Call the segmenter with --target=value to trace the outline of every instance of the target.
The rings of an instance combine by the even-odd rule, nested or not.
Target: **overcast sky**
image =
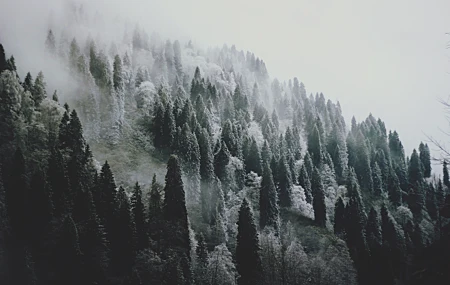
[[[229,0],[225,1],[203,0],[152,0],[92,0],[89,5],[94,5],[104,13],[139,20],[142,26],[151,31],[156,31],[173,39],[190,39],[203,46],[218,46],[235,44],[238,49],[250,50],[265,61],[272,78],[276,77],[282,80],[297,76],[305,85],[308,92],[323,92],[326,98],[340,101],[347,122],[354,114],[358,121],[363,119],[371,112],[376,117],[380,117],[386,122],[388,129],[397,129],[409,155],[424,137],[424,132],[444,140],[445,136],[440,133],[439,128],[450,131],[442,107],[436,100],[450,96],[450,52],[446,47],[450,40],[446,33],[450,31],[450,1],[440,0],[425,1],[415,0],[341,1],[285,0],[270,1],[258,0]],[[9,46],[25,51],[27,47],[19,43],[20,38],[9,35],[15,31],[33,31],[33,26],[46,25],[50,9],[58,12],[60,1],[0,0],[4,9],[0,9],[0,38],[9,41]]]

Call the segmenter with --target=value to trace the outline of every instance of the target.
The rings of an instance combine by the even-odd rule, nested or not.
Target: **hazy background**
[[[131,20],[138,21],[147,31],[155,31],[164,36],[185,41],[192,39],[195,43],[205,47],[235,44],[238,49],[250,50],[265,61],[271,77],[286,80],[295,76],[305,84],[308,93],[323,92],[327,99],[339,100],[347,121],[354,115],[359,122],[371,112],[376,117],[380,117],[386,122],[388,129],[397,129],[405,146],[408,156],[421,140],[426,140],[425,133],[444,141],[449,139],[438,130],[449,130],[442,106],[438,102],[439,97],[445,99],[450,95],[450,52],[447,48],[450,38],[446,33],[450,31],[450,1],[441,0],[425,1],[416,0],[378,1],[342,1],[281,0],[277,1],[235,0],[220,1],[206,0],[181,1],[167,0],[140,1],[124,0],[76,0],[88,3],[85,7],[94,7],[115,21]],[[50,0],[41,1],[25,0],[0,0],[0,40],[9,52],[14,52],[19,70],[23,74],[29,70],[35,73],[46,64],[44,57],[35,56],[42,52],[43,44],[38,47],[36,43],[45,41],[45,30],[50,25],[64,25],[64,19],[60,17],[64,1]],[[98,30],[88,32],[104,36],[121,38],[123,34],[115,35],[114,30],[102,25],[105,19],[98,17]],[[51,77],[53,72],[44,70],[46,76]]]

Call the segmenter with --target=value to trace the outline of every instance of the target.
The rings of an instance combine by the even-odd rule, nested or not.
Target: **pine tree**
[[[183,265],[184,280],[189,280],[189,256],[190,250],[189,227],[187,216],[187,212],[185,200],[185,195],[183,183],[181,176],[181,169],[177,157],[173,155],[169,159],[167,166],[166,183],[164,189],[165,197],[163,207],[163,213],[166,223],[164,236],[165,236],[164,240],[167,246],[165,250],[172,249],[180,259],[186,258],[188,262]]]
[[[134,237],[135,233],[135,225],[132,216],[128,198],[123,187],[121,185],[117,194],[117,202],[118,206],[116,223],[113,228],[114,238],[112,241],[112,256],[111,265],[117,275],[122,276],[130,272],[134,263],[135,253]]]
[[[273,227],[278,232],[279,215],[279,211],[277,201],[277,194],[275,185],[273,181],[272,173],[270,167],[268,163],[264,163],[264,170],[261,183],[259,204],[260,210],[260,228],[261,230],[268,226]]]
[[[123,90],[124,84],[123,76],[122,63],[121,59],[119,55],[116,55],[114,59],[113,68],[113,86],[115,90],[119,92],[119,91]]]
[[[255,172],[256,173],[260,176],[263,174],[261,161],[261,157],[259,149],[255,139],[253,137],[252,140],[249,151],[248,155],[245,160],[245,164],[247,173],[251,171]]]
[[[32,95],[34,92],[34,85],[32,76],[30,72],[29,71],[26,75],[26,76],[22,85],[24,89],[24,91],[27,91],[31,93]]]
[[[316,124],[308,137],[308,151],[311,155],[314,166],[318,167],[321,165],[323,156],[322,149],[321,135],[318,128]]]
[[[278,163],[278,170],[277,168],[278,173],[279,197],[279,202],[281,207],[291,207],[292,203],[291,196],[291,192],[293,184],[292,183],[291,172],[288,166],[284,155],[281,155],[280,159]]]
[[[426,198],[425,196],[426,202],[426,208],[430,216],[433,220],[436,220],[438,216],[438,208],[436,198],[436,192],[434,187],[431,183],[425,188],[426,192]]]
[[[47,97],[46,88],[46,84],[44,80],[44,76],[42,72],[43,71],[40,71],[37,76],[34,83],[32,95],[33,95],[33,99],[35,103],[35,106],[39,106],[43,100]]]
[[[55,216],[59,217],[60,216],[67,211],[67,207],[69,206],[70,194],[70,189],[69,182],[64,163],[62,155],[58,148],[54,148],[51,152],[48,163],[47,178],[49,185],[52,190],[52,196],[53,204],[55,208]]]
[[[45,46],[48,52],[52,55],[56,55],[56,41],[53,33],[51,29],[49,29],[47,35],[46,41],[45,42]]]
[[[215,154],[214,159],[214,170],[216,175],[220,180],[222,183],[226,183],[228,178],[227,167],[228,164],[230,159],[230,154],[227,147],[226,143],[223,141],[221,141],[219,151]]]
[[[373,173],[372,171],[373,177],[374,191],[375,195],[380,196],[384,193],[383,183],[381,170],[376,161],[375,164],[373,168]]]
[[[202,181],[206,182],[211,180],[214,176],[214,160],[213,151],[211,147],[209,136],[207,130],[203,128],[198,139],[198,143],[200,152],[200,172]]]
[[[305,155],[304,158],[304,164],[307,171],[309,177],[312,177],[313,171],[314,166],[312,161],[311,156],[308,151]]]
[[[298,177],[299,185],[304,189],[306,200],[308,203],[312,203],[312,193],[311,182],[305,165],[304,163],[301,167],[300,172],[299,179]]]
[[[419,146],[419,150],[420,154],[419,153],[421,164],[422,162],[422,167],[424,174],[424,178],[429,178],[431,175],[431,157],[429,148],[427,144],[425,144],[425,145],[421,142]]]
[[[267,140],[264,140],[264,144],[262,150],[261,155],[263,166],[266,163],[270,163],[272,158],[272,153],[271,151],[268,143]]]
[[[325,195],[322,180],[318,169],[315,166],[311,182],[313,198],[313,207],[314,211],[315,221],[318,226],[324,227],[326,226],[327,218],[325,200]]]
[[[98,185],[95,193],[93,193],[96,206],[101,223],[104,224],[108,235],[108,239],[111,243],[115,242],[114,238],[115,232],[114,232],[117,215],[117,211],[118,207],[116,195],[117,195],[116,186],[113,174],[109,165],[107,161],[106,161],[101,170],[100,175],[98,181]]]
[[[395,206],[399,206],[402,202],[402,189],[400,188],[400,184],[397,176],[395,172],[396,171],[390,170],[389,175],[387,183],[387,189],[388,191],[389,199]]]
[[[241,285],[260,284],[262,272],[260,254],[260,250],[258,234],[254,221],[253,215],[248,201],[244,198],[239,211],[237,240],[236,251],[236,265],[239,275],[238,280],[238,284]]]
[[[196,274],[196,280],[199,284],[204,285],[208,284],[207,280],[208,280],[207,276],[208,256],[208,252],[203,234],[199,234],[201,235],[198,235],[198,241],[196,249],[196,256],[197,258],[195,274]]]
[[[161,185],[157,183],[156,179],[156,175],[154,175],[152,181],[149,199],[148,216],[148,230],[150,238],[154,241],[158,243],[160,242],[162,233],[163,215],[162,208]],[[159,252],[158,248],[156,252]]]
[[[148,248],[149,244],[148,237],[148,233],[145,218],[145,208],[142,199],[142,191],[140,185],[136,181],[131,198],[131,208],[133,215],[134,222],[136,229],[136,250],[139,251]]]
[[[423,173],[422,164],[420,160],[419,156],[416,150],[414,149],[410,159],[409,170],[409,183],[413,185],[418,185],[422,183],[423,179]]]
[[[443,181],[444,185],[450,188],[450,181],[449,174],[447,166],[447,162],[448,161],[444,160],[443,165]]]
[[[158,149],[163,147],[165,144],[163,137],[164,139],[164,133],[163,129],[164,123],[165,110],[163,104],[158,100],[159,101],[155,102],[154,107],[153,116],[151,124],[151,128],[153,136],[153,142],[154,146]]]
[[[173,113],[173,109],[170,101],[166,106],[165,110],[164,115],[162,130],[162,137],[163,147],[169,148],[173,145],[174,141],[174,138],[176,130],[175,121]]]
[[[0,44],[0,74],[5,70],[7,69],[7,64],[5,52],[4,48],[2,44]]]
[[[345,214],[346,216],[346,211],[344,203],[341,197],[339,197],[335,205],[334,226],[334,234],[339,237],[344,238],[345,238],[346,232],[346,228],[345,230],[346,224],[346,219]]]
[[[382,251],[382,238],[381,231],[380,222],[377,211],[372,207],[369,213],[368,220],[366,226],[366,236],[367,244],[371,254],[370,259],[369,267],[368,284],[387,284],[383,282],[383,275],[387,268],[385,268],[385,262]]]
[[[438,209],[441,209],[444,205],[445,200],[446,196],[446,195],[442,182],[443,181],[439,178],[437,186],[436,198]]]

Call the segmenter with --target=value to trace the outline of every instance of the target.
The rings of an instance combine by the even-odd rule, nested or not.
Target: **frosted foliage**
[[[215,247],[213,251],[209,254],[208,261],[207,272],[207,276],[208,284],[227,285],[231,285],[236,284],[236,278],[237,272],[234,264],[232,255],[225,244],[222,244]]]
[[[248,136],[250,137],[254,137],[256,141],[259,148],[262,149],[262,147],[264,143],[264,137],[261,130],[261,127],[257,122],[253,121],[249,124],[247,131]]]
[[[306,202],[306,198],[304,190],[301,186],[297,185],[294,185],[292,189],[291,195],[292,201],[292,209],[299,212],[302,215],[309,218],[314,219],[314,211],[312,205]]]
[[[284,256],[284,263],[286,275],[286,279],[288,280],[288,284],[303,284],[307,282],[309,277],[310,272],[309,265],[309,259],[304,250],[304,249],[299,240],[294,239],[289,245],[286,249]]]
[[[421,229],[422,233],[424,233],[423,237],[425,246],[426,245],[430,245],[433,240],[434,236],[434,226],[429,220],[424,218],[420,223],[419,225]]]
[[[154,99],[156,92],[155,86],[151,82],[147,81],[143,81],[137,89],[136,92],[135,97],[137,105],[138,108],[142,108],[144,110],[151,110],[153,109]]]
[[[408,221],[413,221],[413,215],[411,211],[408,207],[403,206],[399,206],[396,210],[394,214],[394,217],[398,224],[402,226],[403,227],[405,227]]]

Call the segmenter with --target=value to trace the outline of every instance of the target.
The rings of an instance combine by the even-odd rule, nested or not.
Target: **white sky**
[[[409,155],[421,140],[426,140],[424,133],[432,135],[443,140],[447,139],[438,129],[448,130],[448,124],[438,98],[447,98],[450,94],[450,51],[446,47],[450,40],[446,33],[450,31],[450,1],[440,0],[421,1],[417,0],[340,1],[324,0],[279,0],[275,1],[257,0],[179,0],[82,0],[98,7],[102,13],[120,15],[138,20],[148,30],[153,30],[173,39],[190,39],[203,46],[218,46],[235,44],[238,49],[250,50],[265,61],[270,75],[283,80],[297,76],[305,85],[308,92],[323,92],[327,99],[339,100],[348,122],[353,114],[359,122],[370,113],[386,122],[388,129],[397,129]],[[0,0],[1,6],[11,8],[0,11],[0,41],[4,32],[13,31],[16,27],[2,28],[13,16],[16,23],[23,20],[36,21],[42,18],[39,11],[47,13],[59,1],[53,0],[40,1],[26,0]],[[32,5],[32,10],[24,9],[24,5]]]

